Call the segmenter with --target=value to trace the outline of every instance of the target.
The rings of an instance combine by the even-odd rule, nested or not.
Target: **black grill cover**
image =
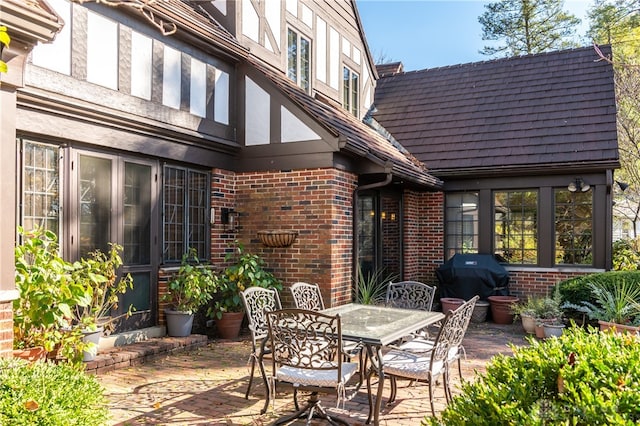
[[[487,254],[456,254],[435,271],[440,284],[440,296],[458,298],[468,300],[478,294],[482,300],[494,295],[508,295],[509,275],[505,268],[497,262],[493,255]]]

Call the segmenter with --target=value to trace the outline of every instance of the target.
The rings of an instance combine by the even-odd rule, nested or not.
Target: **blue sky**
[[[477,53],[488,43],[481,38],[482,30],[477,18],[485,11],[484,5],[491,2],[482,0],[356,0],[370,49],[375,59],[379,59],[383,54],[387,61],[402,61],[406,70],[413,70],[488,60],[492,58]],[[586,12],[593,2],[589,0],[565,0],[565,9],[583,20],[583,24],[578,31],[578,35],[583,36],[586,30]]]

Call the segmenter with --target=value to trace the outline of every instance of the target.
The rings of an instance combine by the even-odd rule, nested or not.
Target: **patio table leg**
[[[379,417],[381,406],[384,383],[384,373],[382,363],[382,350],[381,346],[377,346],[367,345],[367,351],[369,360],[371,364],[371,368],[367,376],[367,384],[369,403],[369,415],[365,424],[371,424],[371,419],[373,416],[373,426],[379,426]],[[375,402],[372,401],[371,377],[375,371],[378,376],[378,387]]]

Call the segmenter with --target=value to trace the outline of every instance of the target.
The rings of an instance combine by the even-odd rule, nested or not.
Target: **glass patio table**
[[[369,413],[366,424],[370,423],[373,416],[373,425],[378,425],[384,382],[384,366],[382,362],[382,348],[401,338],[435,323],[443,319],[445,314],[439,312],[403,309],[370,305],[349,304],[323,310],[322,312],[332,315],[340,314],[341,318],[343,339],[362,343],[366,349],[368,359],[371,365],[367,374],[367,386],[369,402]],[[378,375],[378,388],[374,404],[371,388],[371,377],[374,373]]]

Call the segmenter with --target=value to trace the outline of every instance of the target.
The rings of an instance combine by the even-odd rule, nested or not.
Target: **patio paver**
[[[211,341],[205,346],[182,353],[170,353],[151,362],[127,367],[104,373],[98,373],[98,377],[106,390],[113,425],[260,425],[269,424],[276,418],[293,410],[291,392],[280,392],[275,402],[264,415],[259,415],[264,403],[265,388],[260,377],[255,378],[249,400],[244,398],[249,372],[247,360],[252,347],[247,335],[236,341],[220,340]],[[527,344],[520,324],[500,325],[488,323],[471,324],[464,341],[468,359],[462,361],[464,379],[473,380],[474,370],[483,371],[486,363],[496,353],[510,354],[509,342],[519,345]],[[397,401],[392,405],[383,405],[380,424],[385,425],[417,425],[425,415],[430,414],[427,385],[421,384],[408,386],[408,382],[404,381],[400,383]],[[322,395],[323,404],[331,412],[347,420],[354,425],[364,425],[368,410],[366,389],[362,388],[352,400],[346,402],[344,409],[336,409],[336,396]],[[442,411],[445,401],[442,385],[436,387],[436,409]],[[455,370],[452,375],[453,391],[457,392],[459,381],[458,374]],[[385,383],[385,401],[389,394],[389,385]],[[305,424],[300,420],[294,424]],[[326,424],[321,421],[313,424]]]

